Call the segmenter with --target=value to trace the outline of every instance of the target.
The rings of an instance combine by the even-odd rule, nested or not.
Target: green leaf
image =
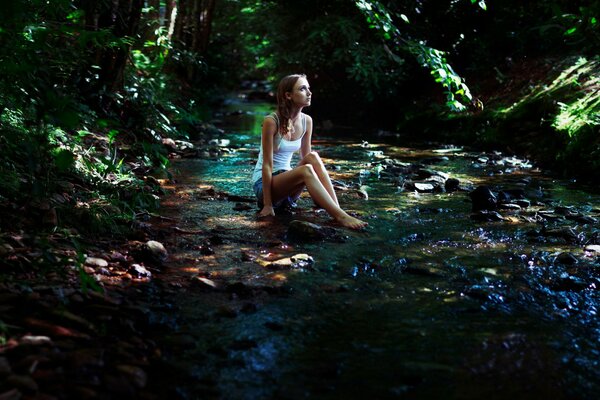
[[[571,28],[564,33],[565,36],[569,36],[575,33],[577,29],[577,27],[572,27],[574,28]]]
[[[403,20],[407,23],[411,23],[410,22],[408,18],[405,14],[401,14],[400,16],[402,20]]]
[[[593,26],[594,25],[597,23],[597,19],[594,17],[593,16],[590,20],[590,22]]]

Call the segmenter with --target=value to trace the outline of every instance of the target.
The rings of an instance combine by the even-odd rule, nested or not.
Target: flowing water
[[[211,228],[214,256],[203,256],[193,249],[185,256],[194,256],[200,267],[192,270],[217,282],[221,278],[230,285],[218,295],[191,288],[179,301],[182,312],[190,317],[182,328],[194,339],[186,354],[187,367],[193,371],[188,385],[179,389],[183,398],[265,399],[340,398],[592,398],[600,387],[600,326],[597,316],[600,282],[598,254],[588,248],[598,240],[600,196],[568,182],[551,179],[522,160],[474,153],[451,146],[433,146],[427,149],[403,147],[401,138],[361,140],[361,136],[316,130],[313,143],[338,185],[341,205],[370,222],[367,232],[349,232],[338,228],[342,239],[302,243],[286,235],[289,220],[298,219],[334,227],[325,214],[315,209],[308,197],[302,197],[293,215],[277,216],[273,222],[255,221],[256,208],[232,211],[233,202],[213,201],[217,208],[209,213],[200,201],[184,211],[185,222]],[[222,119],[229,150],[217,159],[183,160],[175,164],[189,188],[211,184],[217,191],[251,199],[249,179],[259,149],[261,120],[272,105],[233,102]],[[401,177],[386,175],[383,166],[386,158],[443,172],[467,186],[487,185],[495,190],[516,188],[525,193],[532,206],[521,210],[501,210],[504,221],[480,222],[471,219],[471,202],[467,191],[421,193],[410,189]],[[253,258],[274,259],[299,253],[307,253],[316,261],[312,267],[273,271],[264,267]],[[567,219],[564,214],[589,217]]]

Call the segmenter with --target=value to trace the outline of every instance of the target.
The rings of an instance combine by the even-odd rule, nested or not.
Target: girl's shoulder
[[[269,119],[275,121],[278,125],[279,121],[279,117],[277,113],[275,112],[271,112],[273,113],[268,114],[264,117],[264,121],[265,120]]]

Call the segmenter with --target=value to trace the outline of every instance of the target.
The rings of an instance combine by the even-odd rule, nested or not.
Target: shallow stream
[[[402,147],[402,139],[387,135],[364,142],[360,135],[316,130],[312,147],[321,155],[338,187],[342,206],[370,222],[367,232],[349,232],[331,224],[328,217],[303,196],[295,210],[269,221],[257,221],[255,204],[243,201],[252,197],[249,179],[258,151],[261,118],[272,108],[269,104],[232,102],[223,115],[223,138],[230,141],[219,158],[179,160],[174,165],[189,195],[199,199],[184,210],[181,224],[211,232],[212,238],[203,244],[215,252],[202,251],[189,236],[179,241],[181,269],[226,286],[216,294],[191,285],[177,303],[188,318],[181,328],[190,338],[185,359],[192,374],[188,385],[177,389],[183,398],[265,399],[340,398],[592,398],[600,387],[600,325],[597,316],[600,299],[600,261],[593,245],[599,243],[600,196],[574,184],[546,176],[525,160],[498,153],[483,154],[448,145],[425,148]],[[472,219],[472,203],[468,192],[481,185],[524,194],[528,207],[498,210],[502,221],[480,222]],[[389,159],[399,165],[439,171],[461,182],[458,191],[418,192],[402,174],[389,174]],[[305,243],[287,236],[288,223],[296,218],[337,229],[337,238]],[[312,266],[274,270],[263,263],[303,252],[315,259]],[[207,199],[205,185],[212,185],[217,192],[239,196],[240,203]]]

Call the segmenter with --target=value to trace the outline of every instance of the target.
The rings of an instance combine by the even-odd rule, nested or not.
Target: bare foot
[[[345,215],[335,220],[338,222],[338,223],[345,227],[356,230],[360,230],[365,228],[368,224],[368,223],[360,220],[349,215]]]

